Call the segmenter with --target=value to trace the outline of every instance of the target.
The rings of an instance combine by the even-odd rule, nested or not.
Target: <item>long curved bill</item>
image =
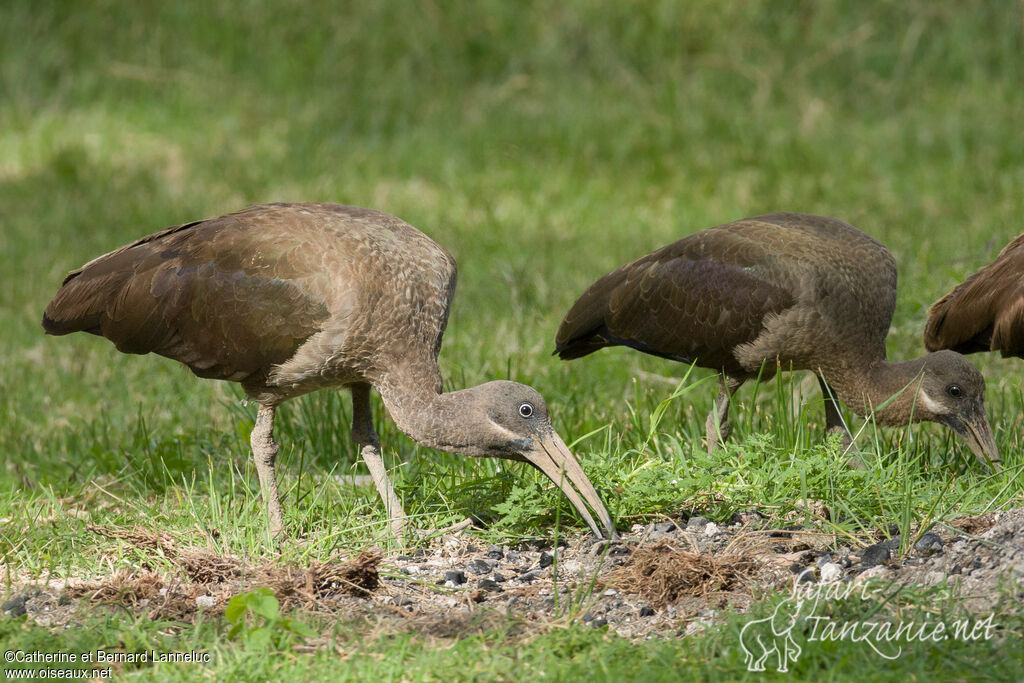
[[[579,464],[563,441],[555,431],[551,430],[539,438],[537,447],[523,453],[524,458],[539,469],[558,486],[584,519],[597,538],[605,537],[588,509],[587,503],[596,514],[607,532],[609,538],[616,538],[615,528],[610,516],[593,486]]]
[[[966,412],[961,416],[955,416],[952,421],[952,428],[966,443],[980,461],[989,465],[997,473],[1001,468],[1001,458],[989,423],[983,406],[979,406]]]

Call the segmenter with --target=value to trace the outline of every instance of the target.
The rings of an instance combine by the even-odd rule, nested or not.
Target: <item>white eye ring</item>
[[[524,418],[529,418],[534,414],[534,409],[532,405],[528,402],[524,402],[519,406],[518,411],[519,415]]]

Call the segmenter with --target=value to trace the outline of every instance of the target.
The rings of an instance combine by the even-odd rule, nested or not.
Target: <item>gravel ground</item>
[[[215,556],[204,550],[178,549],[168,534],[94,528],[95,533],[122,538],[180,561],[179,576],[157,575],[145,567],[89,582],[72,580],[13,587],[0,607],[5,616],[27,615],[42,626],[74,628],[86,603],[117,603],[156,617],[190,621],[201,608],[208,613],[222,612],[228,598],[259,581],[274,587],[285,606],[298,606],[332,618],[369,620],[383,630],[414,630],[437,637],[451,637],[495,627],[526,631],[573,619],[632,638],[693,634],[729,611],[744,611],[753,601],[774,590],[789,590],[794,581],[825,583],[867,580],[931,586],[945,581],[959,591],[958,603],[972,613],[984,613],[1001,600],[1024,598],[1024,508],[955,520],[917,535],[902,556],[900,537],[880,530],[875,538],[843,539],[797,523],[772,522],[755,510],[736,514],[728,525],[697,517],[634,526],[616,542],[596,542],[588,535],[571,536],[556,547],[548,541],[513,546],[487,546],[471,536],[446,537],[406,555],[363,555],[356,575],[343,563],[294,568],[242,566],[240,559]],[[828,515],[814,500],[805,506],[813,515]]]

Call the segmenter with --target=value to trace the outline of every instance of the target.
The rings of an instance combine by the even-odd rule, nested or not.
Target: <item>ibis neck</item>
[[[392,419],[401,430],[416,442],[428,447],[452,453],[477,456],[485,455],[473,437],[479,411],[473,388],[443,394],[440,375],[435,362],[432,367],[411,368],[412,364],[397,367],[378,380],[375,384]]]
[[[826,376],[842,402],[859,415],[872,414],[879,424],[893,426],[905,425],[912,420],[917,421],[921,419],[921,407],[915,401],[924,366],[923,358],[900,362],[892,362],[882,359],[834,373],[832,379]]]

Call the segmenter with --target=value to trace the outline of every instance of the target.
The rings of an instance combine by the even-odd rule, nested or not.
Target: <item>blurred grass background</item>
[[[104,554],[80,540],[86,520],[183,528],[219,526],[229,552],[267,552],[255,479],[247,469],[252,409],[233,385],[199,380],[170,360],[122,356],[106,341],[86,335],[47,339],[39,326],[41,312],[69,269],[155,229],[270,201],[331,201],[372,207],[398,215],[448,247],[459,263],[460,281],[440,362],[450,388],[506,377],[533,384],[549,399],[557,427],[568,442],[602,429],[575,447],[595,482],[627,527],[629,516],[701,505],[688,497],[718,482],[725,517],[731,506],[791,501],[803,492],[821,497],[866,528],[901,513],[915,520],[1019,502],[1023,363],[975,355],[989,382],[989,413],[1009,473],[988,479],[963,448],[936,425],[891,432],[864,446],[880,456],[869,474],[850,473],[821,439],[822,413],[815,382],[798,376],[759,391],[744,387],[734,410],[736,444],[719,457],[702,454],[699,439],[715,390],[711,381],[684,393],[652,429],[651,417],[687,368],[617,348],[568,364],[550,357],[557,323],[579,293],[601,274],[684,235],[738,218],[779,210],[819,213],[849,221],[889,245],[900,267],[900,292],[889,345],[891,359],[916,357],[928,305],[1020,233],[1024,194],[1024,2],[799,2],[348,2],[47,2],[7,0],[0,5],[0,406],[0,514],[8,523],[0,541],[7,576],[101,570]],[[327,538],[314,554],[326,555],[339,544],[368,542],[365,521],[383,514],[376,494],[332,484],[331,473],[360,470],[347,434],[347,397],[321,392],[285,406],[280,427],[287,513],[294,532]],[[520,467],[440,455],[417,447],[387,421],[378,405],[378,428],[409,511],[430,515],[425,525],[488,509],[506,499],[535,502]],[[910,464],[890,453],[906,453],[909,434],[917,445]]]

